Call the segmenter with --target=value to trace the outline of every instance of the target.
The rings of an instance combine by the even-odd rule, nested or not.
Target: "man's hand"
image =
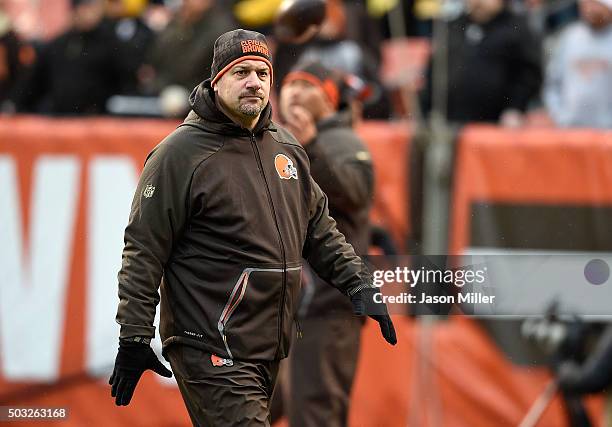
[[[116,398],[115,402],[117,406],[125,406],[129,404],[137,384],[141,376],[145,370],[150,369],[162,376],[167,377],[172,377],[172,372],[165,367],[157,357],[149,345],[139,342],[132,342],[124,340],[120,340],[119,350],[115,362],[114,370],[109,380],[111,387],[111,396]]]
[[[499,119],[500,125],[507,128],[511,128],[516,129],[521,127],[524,125],[525,121],[524,115],[519,111],[514,109],[508,109],[503,111]]]
[[[380,326],[381,332],[386,341],[393,345],[397,343],[396,333],[390,317],[388,314],[386,305],[383,303],[375,303],[373,299],[374,295],[380,291],[374,288],[364,288],[350,297],[354,313],[358,315],[367,315],[378,322]]]
[[[301,106],[294,105],[289,108],[285,118],[286,120],[285,126],[295,137],[302,146],[306,146],[316,138],[317,134],[317,130],[315,121],[311,113]]]

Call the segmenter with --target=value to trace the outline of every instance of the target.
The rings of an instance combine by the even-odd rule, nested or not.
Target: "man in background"
[[[540,41],[531,31],[524,16],[517,15],[509,10],[505,0],[467,0],[467,12],[448,24],[448,32],[447,109],[446,113],[448,120],[456,123],[475,122],[499,123],[505,126],[514,127],[522,125],[524,119],[523,115],[531,101],[539,95],[541,81],[541,62]],[[433,102],[432,69],[431,64],[428,71],[427,85],[422,95],[422,108],[425,115],[431,111]]]
[[[344,73],[330,70],[317,61],[308,61],[297,65],[284,79],[280,96],[280,112],[285,125],[304,148],[310,160],[312,176],[329,198],[330,214],[336,219],[339,230],[353,246],[357,254],[364,255],[368,250],[369,234],[368,217],[373,194],[373,170],[369,152],[352,128],[352,115]],[[301,328],[301,339],[294,340],[282,383],[283,404],[291,426],[345,426],[347,422],[350,394],[357,363],[363,319],[355,317],[350,302],[342,294],[319,278],[310,268],[305,268],[302,277],[302,296],[298,312],[298,324]]]
[[[105,12],[105,0],[72,0],[72,24],[69,30],[49,42],[40,49],[34,64],[27,77],[20,86],[16,95],[18,110],[51,114],[99,114],[106,112],[106,102],[111,95],[119,92],[121,84],[121,77],[116,58],[117,51],[110,25],[104,20]]]
[[[33,48],[29,45],[20,40],[13,28],[13,24],[8,14],[5,9],[5,0],[0,0],[0,112],[10,113],[14,112],[14,103],[15,91],[18,85],[19,78],[31,63],[35,57]]]
[[[579,5],[581,20],[567,27],[561,35],[551,57],[547,71],[544,93],[544,100],[550,116],[556,125],[563,126],[605,128],[612,129],[612,45],[612,0],[580,0]]]
[[[148,5],[148,0],[106,0],[106,13],[114,35],[117,48],[116,58],[121,76],[121,82],[120,93],[126,95],[136,95],[140,93],[138,77],[138,71],[143,62],[154,40],[155,35],[142,18],[144,12]]]
[[[185,89],[187,94],[202,81],[202,76],[210,74],[213,57],[213,46],[217,37],[233,27],[233,19],[221,1],[211,0],[183,0],[181,5],[176,14],[165,29],[159,34],[149,53],[146,63],[141,72],[146,90],[151,93],[158,94],[169,86],[179,86]]]

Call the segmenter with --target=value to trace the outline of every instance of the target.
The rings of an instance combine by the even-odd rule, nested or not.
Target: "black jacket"
[[[213,6],[200,17],[197,21],[190,24],[181,23],[177,17],[158,35],[149,52],[147,60],[155,69],[156,75],[152,90],[158,92],[171,85],[179,85],[189,90],[193,89],[201,81],[202,77],[210,75],[214,51],[215,40],[222,34],[236,28],[231,15],[225,12],[221,6]],[[177,53],[180,53],[180,60],[177,60]]]
[[[530,100],[538,95],[542,79],[540,42],[530,31],[524,18],[504,9],[500,14],[485,24],[478,24],[471,21],[468,15],[464,15],[448,24],[448,101],[447,112],[449,120],[457,122],[497,122],[505,109],[514,109],[525,111]],[[430,65],[428,73],[427,86],[422,95],[422,106],[425,113],[429,112],[432,107],[432,74]]]
[[[154,335],[153,321],[159,297],[157,289],[161,281],[161,311],[160,334],[165,348],[176,341],[199,347],[223,357],[235,359],[274,360],[286,357],[299,294],[302,257],[306,259],[319,275],[346,295],[351,295],[372,283],[370,273],[336,227],[335,221],[329,216],[327,198],[311,177],[307,154],[288,132],[271,121],[271,108],[267,106],[253,132],[235,124],[216,108],[209,79],[195,89],[191,98],[192,111],[183,124],[152,151],[147,160],[136,191],[126,232],[122,268],[119,274],[119,304],[117,320],[121,325],[121,337]]]
[[[362,256],[367,253],[369,241],[369,210],[372,202],[374,179],[370,153],[364,144],[353,130],[349,111],[343,111],[317,123],[317,138],[305,147],[311,164],[311,175],[328,197],[330,214],[337,222],[339,231],[343,233],[346,239],[354,248],[357,254]],[[299,315],[309,317],[353,313],[350,301],[311,272],[306,270],[303,296]]]
[[[70,30],[56,38],[40,49],[36,62],[21,83],[16,98],[17,107],[21,111],[26,111],[50,114],[102,114],[106,112],[106,103],[110,96],[120,92],[121,82],[120,68],[117,61],[117,46],[111,25],[105,19],[96,28],[86,32]]]

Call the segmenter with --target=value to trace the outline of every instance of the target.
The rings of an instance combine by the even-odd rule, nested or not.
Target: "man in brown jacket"
[[[352,128],[351,92],[347,82],[349,76],[337,70],[330,70],[318,61],[308,61],[299,64],[289,72],[283,81],[279,105],[284,124],[304,148],[309,158],[311,175],[328,197],[330,213],[337,222],[338,228],[359,255],[367,254],[369,239],[369,211],[373,194],[373,172],[370,153]],[[295,340],[281,376],[282,394],[277,392],[274,399],[282,397],[283,407],[291,427],[324,425],[328,427],[343,426],[347,424],[349,400],[359,352],[362,319],[353,315],[350,300],[322,280],[305,264],[303,282],[303,293],[298,313],[300,325],[303,331],[302,338]]]
[[[275,384],[279,360],[287,356],[300,285],[302,257],[309,261],[315,272],[350,298],[356,314],[368,314],[379,322],[384,338],[393,345],[397,342],[393,325],[384,305],[373,305],[372,276],[328,215],[327,198],[310,175],[307,153],[289,132],[272,122],[268,100],[272,77],[271,59],[265,37],[254,31],[236,30],[221,35],[215,43],[211,78],[198,85],[190,97],[192,110],[182,124],[149,154],[137,188],[125,236],[122,267],[119,276],[119,304],[116,321],[121,325],[119,349],[111,379],[111,393],[118,405],[128,405],[140,376],[147,369],[169,376],[149,346],[161,282],[160,332],[164,354],[169,360],[194,426],[269,425],[269,400]]]

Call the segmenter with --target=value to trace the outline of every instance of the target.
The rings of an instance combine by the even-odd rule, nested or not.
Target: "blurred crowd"
[[[9,6],[22,0],[0,0],[0,110],[4,113],[30,113],[60,115],[97,114],[180,116],[188,109],[187,98],[193,87],[210,75],[213,42],[221,33],[236,27],[256,29],[275,41],[275,83],[277,87],[292,66],[302,60],[317,58],[327,67],[344,71],[354,77],[353,86],[364,118],[428,117],[434,110],[452,122],[488,122],[513,127],[542,122],[559,126],[612,128],[612,0],[328,0],[326,18],[317,34],[308,40],[279,40],[274,37],[274,15],[283,0],[69,0],[69,25],[61,34],[43,40],[21,31]],[[390,56],[383,53],[395,42],[427,39],[431,52],[417,76],[399,87],[385,80],[381,72]],[[408,64],[414,59],[408,56],[394,61]],[[414,102],[406,102],[406,92]]]

